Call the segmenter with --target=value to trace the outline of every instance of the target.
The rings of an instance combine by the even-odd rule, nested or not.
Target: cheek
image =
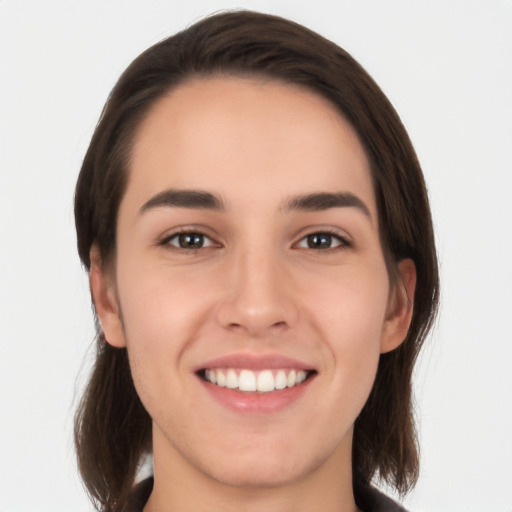
[[[117,271],[119,300],[123,319],[123,324],[133,377],[140,394],[143,395],[143,389],[163,389],[161,384],[168,383],[171,390],[180,384],[169,382],[183,372],[184,354],[211,324],[211,310],[217,299],[211,295],[220,287],[212,282],[213,278],[183,269],[177,271],[162,264],[144,265],[143,260],[127,260],[119,262]]]
[[[322,344],[320,348],[326,356],[323,360],[332,361],[331,371],[334,385],[340,389],[349,390],[355,407],[361,406],[365,402],[373,384],[379,360],[382,331],[385,321],[389,289],[387,274],[382,272],[374,273],[368,271],[336,280],[325,281],[321,287],[310,288],[310,305],[311,323],[315,331],[321,333]]]
[[[342,346],[348,349],[357,351],[366,348],[378,346],[385,319],[388,301],[389,287],[387,276],[385,272],[365,268],[358,272],[358,269],[325,279],[307,287],[308,293],[304,295],[309,303],[308,309],[316,320],[316,328],[326,332],[334,346]]]
[[[149,389],[154,382],[168,380],[170,375],[174,375],[179,363],[179,354],[183,348],[179,336],[186,336],[185,327],[191,323],[186,320],[191,314],[189,306],[192,302],[186,293],[181,292],[177,283],[172,283],[163,276],[161,270],[140,265],[129,265],[125,262],[120,263],[117,271],[119,300],[123,321],[123,325],[133,378],[139,394],[144,403],[144,389]]]
[[[191,319],[198,315],[204,303],[205,283],[186,270],[181,271],[171,271],[161,264],[145,267],[141,264],[120,266],[118,274],[118,290],[125,328],[133,342],[151,344],[155,344],[164,337],[167,343],[172,340],[173,333],[186,334],[185,327],[192,328],[196,323]]]

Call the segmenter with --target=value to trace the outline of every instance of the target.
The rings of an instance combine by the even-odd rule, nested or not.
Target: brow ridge
[[[323,211],[331,208],[350,207],[354,207],[360,210],[371,219],[371,214],[367,205],[357,196],[349,192],[342,192],[332,193],[320,192],[315,193],[300,195],[289,200],[285,205],[285,210]]]
[[[221,199],[213,194],[205,191],[189,189],[168,189],[153,196],[140,208],[139,213],[143,213],[154,208],[165,207],[175,207],[201,209],[218,210],[224,210],[225,208]]]
[[[140,208],[139,213],[143,213],[149,210],[162,207],[171,207],[216,210],[223,212],[226,208],[221,198],[209,192],[200,190],[188,189],[169,189],[159,193],[152,197]],[[334,193],[320,192],[295,196],[286,202],[284,206],[284,211],[292,211],[296,210],[307,211],[322,211],[332,208],[353,207],[358,209],[371,219],[371,214],[367,205],[359,198],[355,195],[349,192],[340,192]]]

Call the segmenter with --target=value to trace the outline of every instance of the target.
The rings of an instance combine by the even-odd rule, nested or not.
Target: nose
[[[261,248],[246,251],[228,263],[226,290],[222,300],[217,309],[219,323],[228,330],[244,332],[252,337],[268,336],[292,327],[298,320],[298,310],[293,291],[293,279],[290,271],[284,262],[271,250],[265,250]]]

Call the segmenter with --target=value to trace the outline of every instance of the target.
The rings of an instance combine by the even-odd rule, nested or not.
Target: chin
[[[296,459],[292,464],[285,464],[279,461],[268,460],[251,463],[241,463],[229,464],[230,461],[225,461],[222,468],[217,467],[210,472],[210,477],[223,484],[235,488],[255,489],[274,488],[288,485],[301,479],[309,473],[308,469],[297,463]]]
[[[202,470],[204,475],[220,483],[234,488],[257,489],[268,489],[286,486],[295,483],[312,474],[329,459],[329,453],[322,454],[316,453],[309,456],[303,445],[292,450],[285,450],[281,447],[263,446],[259,445],[254,449],[236,450],[206,458],[203,452],[201,459],[195,461],[195,465]]]

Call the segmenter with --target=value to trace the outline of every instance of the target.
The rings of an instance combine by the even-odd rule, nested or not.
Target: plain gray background
[[[283,15],[309,26],[347,49],[365,66],[391,99],[408,129],[423,166],[432,201],[441,266],[443,290],[441,316],[421,358],[415,379],[422,450],[422,472],[417,488],[404,502],[415,512],[512,512],[512,503],[512,167],[512,0],[421,0],[202,1],[185,2],[141,0],[0,0],[0,512],[90,511],[76,471],[71,436],[73,409],[88,371],[93,328],[87,282],[76,254],[72,210],[73,188],[83,155],[106,97],[122,70],[146,47],[211,12],[228,8],[243,7]]]

